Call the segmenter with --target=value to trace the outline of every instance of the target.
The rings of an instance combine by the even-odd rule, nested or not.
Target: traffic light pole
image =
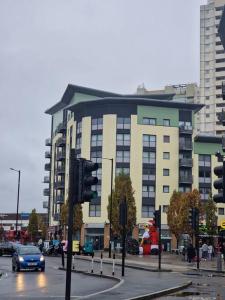
[[[124,276],[125,262],[125,255],[126,249],[125,251],[126,246],[125,244],[126,238],[126,234],[127,216],[127,206],[126,199],[125,195],[120,204],[120,210],[119,208],[120,214],[119,219],[120,221],[120,225],[122,225],[122,277]]]
[[[159,205],[159,215],[158,230],[159,237],[158,240],[158,251],[159,249],[158,254],[158,269],[161,270],[161,205]]]
[[[77,165],[78,163],[75,157],[75,150],[71,148],[70,153],[70,157],[69,178],[69,183],[68,204],[68,231],[67,258],[66,279],[66,285],[65,298],[66,300],[70,300],[71,288],[71,275],[72,255],[72,242],[73,222],[73,214],[74,200],[78,201],[76,200],[78,199],[74,199],[74,195],[78,194],[74,190],[74,182],[76,185],[77,179],[76,181],[77,171]]]

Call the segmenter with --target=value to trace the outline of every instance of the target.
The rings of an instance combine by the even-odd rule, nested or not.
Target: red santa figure
[[[155,253],[158,252],[158,233],[155,226],[154,221],[150,220],[144,225],[145,231],[142,237],[141,246],[143,249],[143,253],[144,255],[148,255],[155,252]]]

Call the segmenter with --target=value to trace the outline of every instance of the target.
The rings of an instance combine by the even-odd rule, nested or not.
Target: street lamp
[[[112,231],[112,196],[113,180],[113,158],[103,158],[101,159],[110,160],[111,162],[111,197],[110,195],[111,200],[110,207],[109,220],[110,224],[108,225],[110,225],[109,230],[110,241],[109,242],[109,258],[111,258],[111,247]]]
[[[15,168],[10,168],[10,170],[17,172],[18,172],[18,187],[17,200],[17,204],[16,219],[16,240],[18,237],[18,215],[19,205],[19,201],[20,185],[20,175],[21,171],[19,170],[13,169]]]

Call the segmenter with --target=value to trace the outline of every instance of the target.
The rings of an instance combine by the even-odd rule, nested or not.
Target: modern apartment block
[[[102,248],[104,238],[106,225],[109,221],[107,214],[108,197],[110,193],[111,181],[111,158],[114,163],[114,172],[113,177],[122,172],[130,175],[133,187],[137,210],[137,223],[140,234],[143,229],[143,224],[153,217],[154,212],[161,204],[162,208],[162,232],[164,241],[169,242],[171,238],[167,224],[167,217],[166,213],[173,190],[187,192],[195,188],[199,189],[203,200],[206,200],[213,189],[213,168],[218,164],[214,153],[221,149],[221,137],[194,135],[193,130],[195,126],[194,115],[202,109],[203,105],[172,100],[175,94],[127,95],[123,95],[96,90],[73,85],[68,85],[62,99],[52,107],[45,112],[52,117],[51,127],[52,137],[46,141],[51,150],[47,156],[51,160],[44,167],[50,173],[48,181],[49,188],[44,190],[44,194],[50,198],[48,207],[50,224],[58,231],[60,223],[60,207],[68,197],[69,155],[71,148],[75,148],[77,156],[89,159],[99,164],[97,175],[99,182],[95,187],[98,192],[98,197],[90,202],[83,204],[84,227],[82,231],[83,241],[98,238]],[[224,217],[224,205],[219,205],[219,216]]]
[[[200,13],[200,103],[205,105],[203,109],[197,114],[197,127],[200,131],[216,135],[224,133],[224,127],[220,125],[217,118],[218,114],[225,107],[225,103],[222,99],[222,83],[225,82],[225,51],[222,45],[220,37],[218,33],[218,29],[225,3],[225,0],[208,0],[207,4],[201,6]]]

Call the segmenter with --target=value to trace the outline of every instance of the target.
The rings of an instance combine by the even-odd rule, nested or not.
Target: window
[[[91,190],[94,191],[98,192],[97,193],[97,197],[100,197],[101,195],[101,186],[102,185],[99,184],[91,186]]]
[[[208,96],[205,97],[207,101],[208,100],[211,98]]]
[[[206,114],[206,118],[209,118],[210,116],[210,114]]]
[[[120,146],[130,146],[130,134],[117,134],[117,145]]]
[[[125,162],[129,163],[130,161],[130,152],[128,151],[117,151],[116,154],[116,158],[117,162],[122,162],[127,163]]]
[[[163,185],[163,192],[165,193],[169,193],[169,186],[165,185]]]
[[[100,217],[101,215],[101,207],[100,205],[96,205],[90,204],[89,207],[89,216],[92,217]]]
[[[144,116],[142,123],[145,125],[156,125],[156,118],[145,118]]]
[[[79,149],[81,149],[81,136],[79,137],[77,137],[76,142],[76,147],[77,151]]]
[[[142,178],[143,181],[155,181],[155,178],[156,170],[153,168],[150,169],[150,168],[146,169],[143,169],[143,173]]]
[[[102,135],[92,135],[91,138],[91,146],[93,147],[102,146]]]
[[[163,152],[163,159],[165,159],[169,160],[170,158],[170,152]]]
[[[121,175],[119,174],[129,175],[130,173],[130,169],[128,168],[124,168],[120,167],[122,168],[116,168],[116,176]]]
[[[92,119],[92,130],[102,130],[103,128],[103,118],[96,118]]]
[[[154,135],[145,135],[144,133],[143,138],[143,146],[146,147],[156,147],[156,136]]]
[[[101,163],[102,159],[102,151],[92,151],[91,154],[91,160],[94,162]]]
[[[171,136],[165,135],[163,137],[163,142],[166,143],[170,143],[170,137]]]
[[[92,172],[92,176],[97,177],[100,181],[102,178],[102,169],[100,168],[97,170]]]
[[[201,198],[201,200],[208,200],[209,196],[211,192],[211,188],[199,187],[199,191]]]
[[[170,126],[170,119],[163,119],[163,126]]]
[[[218,215],[224,215],[224,208],[218,208]]]
[[[130,122],[131,122],[130,118],[126,117],[127,118],[119,117],[117,119],[117,129],[130,129]]]
[[[154,198],[155,196],[155,186],[147,185],[143,185],[142,188],[142,197],[147,198]]]
[[[153,206],[145,205],[146,206],[142,206],[142,217],[145,218],[153,217],[154,209],[154,207]]]
[[[209,155],[200,155],[199,153],[199,166],[205,166],[210,167],[211,165],[211,156]]]
[[[143,163],[155,164],[156,160],[156,153],[154,152],[143,152]]]
[[[169,176],[169,169],[163,169],[163,176]]]
[[[163,205],[163,210],[162,208],[163,212],[163,213],[167,213],[168,211],[168,207],[170,206],[166,205]]]
[[[82,131],[82,121],[81,121],[77,123],[77,134],[80,134]]]

